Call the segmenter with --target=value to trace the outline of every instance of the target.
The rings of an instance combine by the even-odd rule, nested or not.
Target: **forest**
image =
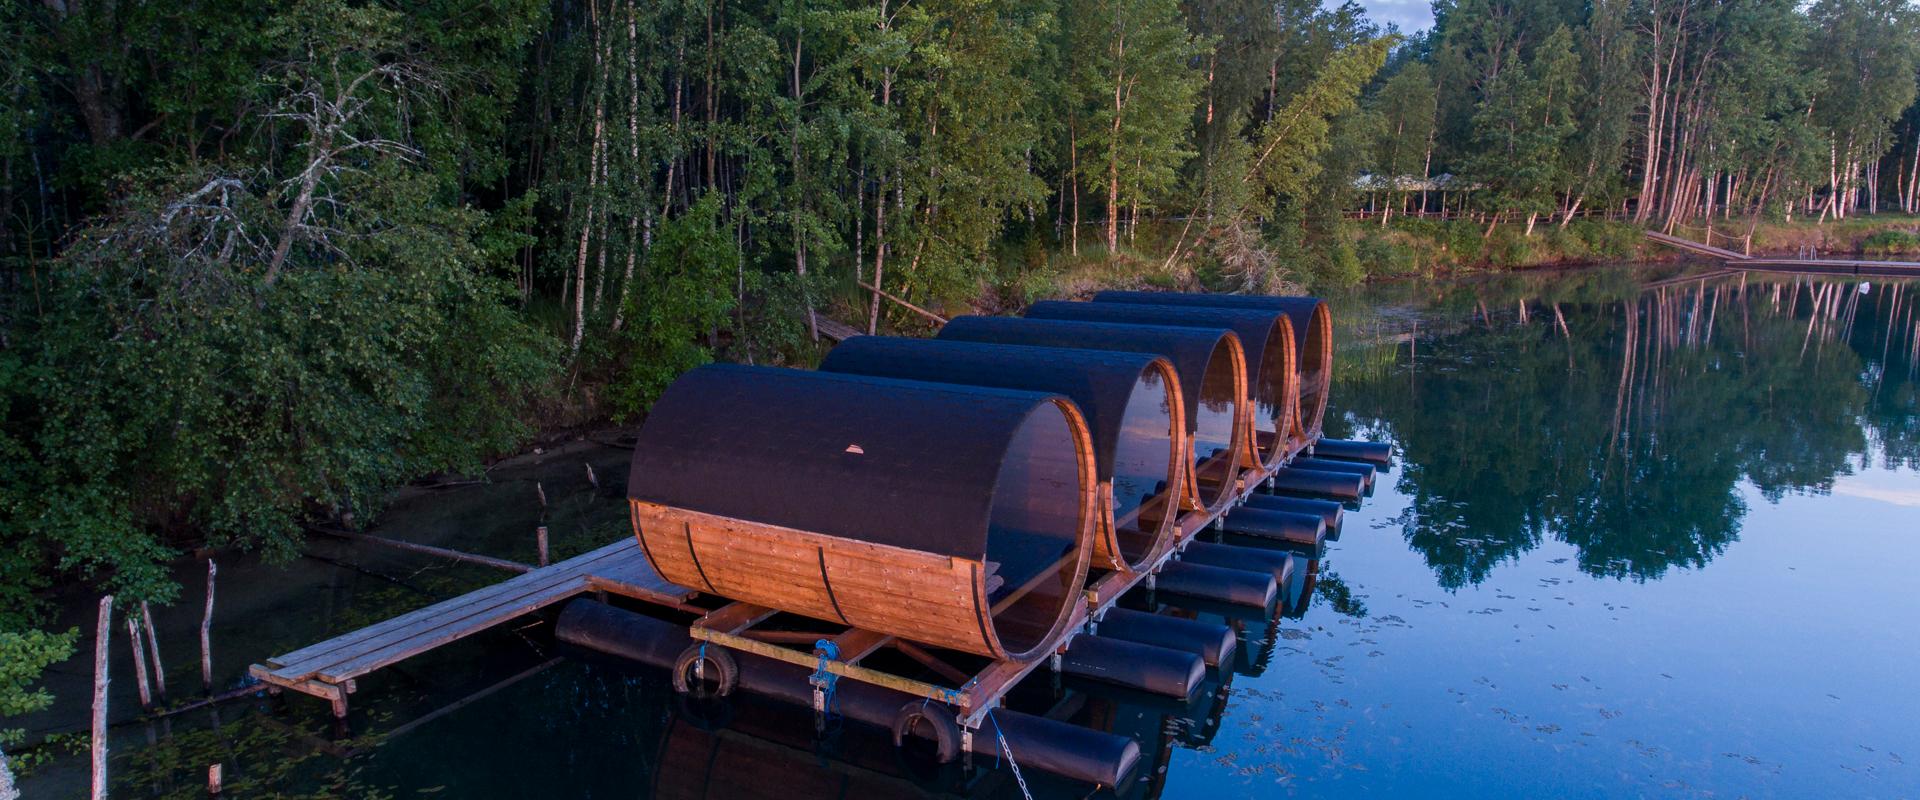
[[[1920,214],[1919,13],[1903,0],[1439,0],[1432,29],[1410,33],[1374,24],[1359,5],[1237,0],[440,0],[134,3],[112,0],[43,0],[0,7],[0,716],[44,706],[35,676],[74,649],[76,634],[48,623],[62,585],[160,603],[178,596],[166,566],[193,547],[296,556],[306,522],[365,523],[392,488],[428,474],[470,475],[540,432],[637,417],[675,374],[706,360],[807,363],[824,320],[867,331],[925,331],[915,307],[992,312],[1103,283],[1267,292],[1403,272],[1419,246],[1471,267],[1544,246],[1603,259],[1631,256],[1639,225],[1737,235],[1761,224]]]

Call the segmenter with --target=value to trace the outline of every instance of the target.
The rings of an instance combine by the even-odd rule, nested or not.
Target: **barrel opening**
[[[1302,340],[1298,343],[1300,384],[1298,389],[1300,430],[1310,442],[1320,438],[1332,376],[1332,341],[1333,337],[1331,315],[1327,305],[1322,302],[1315,304]]]
[[[1183,464],[1184,414],[1178,399],[1178,379],[1170,364],[1158,359],[1137,379],[1126,405],[1112,459],[1111,490],[1115,538],[1122,560],[1130,567],[1138,569],[1159,550],[1172,525],[1184,476]]]
[[[1191,424],[1193,473],[1202,504],[1210,508],[1217,506],[1232,491],[1237,473],[1236,445],[1240,443],[1235,434],[1239,421],[1243,370],[1230,339],[1224,337],[1214,348],[1200,385],[1195,417]]]
[[[1293,423],[1295,356],[1292,332],[1284,317],[1276,317],[1268,334],[1264,339],[1265,345],[1258,357],[1258,369],[1249,372],[1249,397],[1253,406],[1252,415],[1256,448],[1262,466],[1277,467],[1286,452],[1286,441]]]
[[[1053,641],[1084,578],[1088,561],[1083,533],[1091,530],[1091,499],[1083,488],[1089,466],[1079,455],[1086,452],[1085,429],[1072,424],[1073,407],[1061,401],[1038,407],[1016,430],[1005,452],[988,511],[988,536],[982,570],[988,612],[1002,647],[1015,659]]]

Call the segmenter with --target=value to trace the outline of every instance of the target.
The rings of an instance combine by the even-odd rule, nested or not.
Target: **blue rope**
[[[811,682],[816,686],[820,687],[823,693],[823,713],[830,718],[837,716],[833,711],[837,681],[839,676],[827,670],[829,662],[839,660],[840,652],[836,644],[828,639],[816,640],[815,648],[818,655],[817,669],[811,677]]]

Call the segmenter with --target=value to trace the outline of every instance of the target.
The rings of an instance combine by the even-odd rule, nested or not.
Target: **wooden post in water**
[[[94,659],[94,680],[91,725],[91,800],[105,800],[107,792],[107,691],[109,684],[108,659],[111,642],[111,615],[113,595],[106,595],[99,602]]]
[[[153,704],[145,655],[138,620],[130,613],[126,619],[130,648],[132,652],[136,683],[139,693],[140,701],[143,709],[151,709]]]
[[[210,630],[215,600],[215,580],[217,573],[217,564],[210,558],[208,564],[205,607],[200,628],[201,664],[204,689],[210,694],[213,689],[213,678],[210,645]]]
[[[157,640],[157,633],[152,618],[149,605],[146,601],[142,601],[141,606],[142,619],[148,652],[151,660],[154,686],[157,698],[164,704],[167,696],[165,675]]]
[[[223,764],[219,763],[209,765],[207,774],[208,788],[209,795],[220,795],[223,790]]]
[[[538,556],[538,566],[544,567],[549,565],[549,531],[546,525],[537,526],[536,533]]]

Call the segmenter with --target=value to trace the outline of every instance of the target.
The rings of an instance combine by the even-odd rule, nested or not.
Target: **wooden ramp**
[[[1651,230],[1643,231],[1645,237],[1654,242],[1697,254],[1732,261],[1744,261],[1749,257],[1744,254]]]
[[[272,686],[298,691],[328,700],[336,716],[346,716],[346,696],[355,691],[358,677],[588,591],[605,591],[667,605],[681,604],[694,593],[663,580],[648,563],[636,539],[629,537],[579,556],[393,618],[265,661],[250,668],[250,675]]]

